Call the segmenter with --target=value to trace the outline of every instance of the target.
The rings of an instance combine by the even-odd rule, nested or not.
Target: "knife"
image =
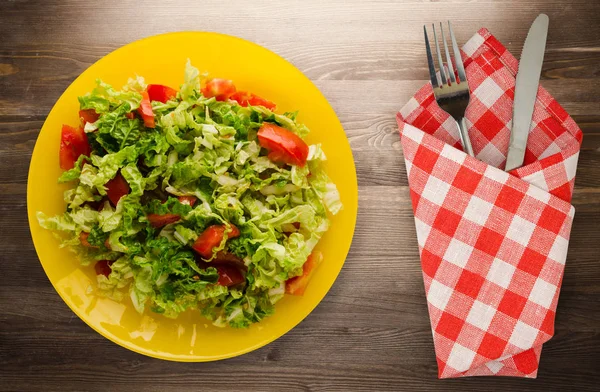
[[[535,103],[536,99],[543,61],[549,22],[548,15],[540,14],[533,23],[527,35],[520,59],[516,81],[511,134],[505,170],[509,171],[522,166]]]

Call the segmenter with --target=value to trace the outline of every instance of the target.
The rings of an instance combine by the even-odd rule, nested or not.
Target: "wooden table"
[[[597,390],[600,379],[600,88],[600,2],[587,0],[471,1],[434,2],[352,1],[209,1],[169,4],[165,1],[36,1],[11,0],[0,3],[0,239],[0,390],[196,391],[201,390],[422,390],[430,391]],[[36,137],[51,107],[71,81],[96,60],[124,44],[153,34],[183,30],[217,31],[249,39],[285,57],[312,79],[332,104],[344,126],[353,149],[359,181],[359,214],[353,245],[342,272],[327,297],[304,322],[272,344],[239,358],[213,363],[173,363],[145,357],[115,345],[86,326],[59,298],[42,270],[31,242],[26,216],[26,188],[28,164]],[[428,79],[422,37],[422,23],[452,19],[458,40],[464,43],[479,27],[486,26],[518,57],[530,23],[539,12],[548,13],[551,22],[542,83],[570,113],[585,132],[573,202],[576,214],[556,322],[556,336],[544,346],[538,380],[495,378],[438,380],[404,165],[394,113]]]

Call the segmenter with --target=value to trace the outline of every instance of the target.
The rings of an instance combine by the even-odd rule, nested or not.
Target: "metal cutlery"
[[[535,103],[537,94],[543,61],[549,22],[549,18],[544,14],[540,14],[533,23],[527,35],[520,59],[516,80],[511,135],[505,168],[506,172],[522,166]]]
[[[427,29],[424,25],[424,34],[430,78],[434,93],[435,98],[439,106],[454,118],[457,124],[462,145],[465,152],[472,156],[474,155],[464,117],[470,98],[469,88],[460,52],[450,23],[448,20],[448,29],[450,34],[458,78],[456,78],[453,63],[450,55],[443,28],[442,23],[440,25],[441,39],[443,43],[446,63],[443,62],[436,30],[434,23],[432,26],[436,48],[437,57],[439,68],[439,78],[437,73],[432,54],[427,33]]]

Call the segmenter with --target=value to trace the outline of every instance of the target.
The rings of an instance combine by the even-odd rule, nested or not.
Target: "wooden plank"
[[[2,26],[1,35],[18,44],[27,44],[31,42],[69,42],[87,45],[91,43],[123,43],[162,32],[195,30],[206,31],[217,31],[242,37],[264,44],[270,42],[286,43],[304,41],[322,41],[325,36],[328,42],[394,42],[400,39],[421,42],[423,23],[434,22],[442,15],[454,21],[457,38],[464,40],[477,28],[484,25],[503,34],[503,42],[523,41],[533,18],[540,12],[546,12],[557,29],[551,29],[549,43],[567,44],[571,47],[597,46],[598,33],[595,28],[587,29],[585,34],[581,33],[581,26],[593,26],[597,4],[584,0],[570,1],[567,6],[562,0],[520,2],[516,1],[456,1],[452,4],[424,1],[409,1],[402,4],[391,1],[360,2],[339,0],[324,2],[316,0],[275,3],[265,0],[254,1],[250,4],[221,2],[217,0],[206,1],[200,6],[194,7],[184,3],[146,2],[143,8],[133,0],[111,0],[96,5],[93,12],[82,12],[81,2],[71,0],[48,4],[42,0],[6,2],[2,6],[2,14],[12,22]],[[143,23],[132,24],[132,14]],[[268,23],[264,23],[265,12],[272,16]],[[66,28],[64,20],[77,20]],[[11,26],[26,26],[26,29],[16,29]],[[565,23],[571,19],[578,23]]]
[[[337,96],[327,93],[328,89],[345,94],[352,89],[352,95],[343,95],[347,104],[360,100],[361,105],[383,101],[393,104],[395,110],[427,81],[424,47],[420,41],[396,43],[392,45],[355,42],[344,45],[325,44],[310,42],[279,50],[272,48],[294,64],[323,89],[328,99],[335,103]],[[89,47],[82,49],[81,45],[38,44],[34,46],[0,49],[0,116],[39,116],[47,114],[64,89],[82,72],[93,63],[116,47]],[[589,80],[600,72],[600,49],[578,52],[565,51],[549,52],[545,58],[542,85],[550,90],[571,114],[591,113],[596,90]],[[377,94],[377,99],[366,102],[365,94]],[[389,101],[385,100],[390,96],[396,99]]]

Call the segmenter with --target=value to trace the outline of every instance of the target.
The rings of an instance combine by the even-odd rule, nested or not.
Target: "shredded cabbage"
[[[89,158],[79,159],[74,168],[62,174],[59,181],[73,184],[65,193],[66,213],[51,218],[39,211],[38,218],[41,227],[61,233],[62,245],[73,250],[85,265],[109,259],[111,272],[108,276],[98,275],[97,293],[119,301],[129,298],[138,312],[150,310],[172,318],[192,307],[219,326],[245,327],[273,313],[275,303],[284,296],[286,280],[301,273],[303,264],[329,226],[328,213],[337,214],[342,207],[339,193],[321,166],[326,157],[319,144],[310,146],[307,164],[302,167],[271,162],[258,144],[256,133],[264,121],[274,123],[304,137],[309,131],[307,127],[296,122],[296,113],[277,114],[262,106],[243,107],[232,101],[222,102],[203,96],[200,91],[202,74],[187,62],[184,81],[176,97],[165,103],[152,101],[157,128],[146,128],[140,118],[127,114],[139,108],[145,83],[141,77],[131,79],[120,92],[98,79],[96,89],[79,98],[81,109],[94,109],[100,116],[97,122],[84,126],[93,151]],[[244,284],[230,287],[217,284],[220,273],[206,260],[200,261],[190,246],[208,226],[232,223],[240,230],[239,238],[225,239],[213,252],[225,252],[243,261],[247,269]],[[107,183],[119,173],[126,180],[131,191],[113,207],[107,199]],[[178,214],[181,220],[155,229],[147,219],[150,214]],[[199,200],[192,206],[180,202],[177,196],[194,196]],[[87,247],[80,240],[81,233],[87,234]]]

